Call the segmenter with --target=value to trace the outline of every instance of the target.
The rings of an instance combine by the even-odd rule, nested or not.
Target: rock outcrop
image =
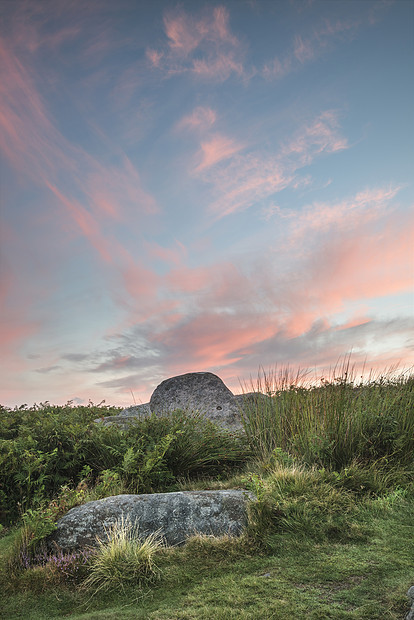
[[[179,545],[184,543],[188,537],[197,533],[219,536],[226,534],[237,536],[241,534],[247,522],[247,502],[255,497],[246,491],[240,490],[220,490],[216,491],[196,491],[134,495],[120,495],[90,502],[72,509],[57,522],[57,529],[49,538],[49,543],[56,543],[62,550],[72,550],[96,544],[96,537],[104,538],[111,525],[123,518],[128,520],[133,526],[138,526],[140,536],[145,537],[159,530],[167,545]]]
[[[209,372],[198,372],[176,376],[162,382],[155,390],[150,399],[150,408],[157,416],[179,409],[183,409],[187,411],[197,411],[202,413],[210,420],[230,429],[241,428],[240,410],[233,394],[218,376]]]
[[[234,395],[217,375],[209,372],[196,372],[176,376],[165,380],[156,388],[152,395],[149,403],[131,406],[123,410],[116,416],[109,416],[95,420],[106,426],[113,424],[126,428],[134,420],[154,414],[160,416],[178,409],[203,413],[206,418],[223,427],[233,431],[242,430],[241,411],[247,411],[267,406],[271,400],[269,396],[256,392]]]
[[[119,416],[126,417],[144,417],[150,415],[151,411],[149,403],[144,404],[134,405],[124,409],[120,412]]]

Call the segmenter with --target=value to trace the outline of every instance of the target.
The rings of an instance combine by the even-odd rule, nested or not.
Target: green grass
[[[0,607],[5,620],[71,618],[104,620],[124,618],[181,619],[273,618],[283,620],[301,617],[308,619],[403,620],[409,608],[405,593],[414,582],[414,379],[412,375],[377,378],[363,384],[355,382],[347,366],[342,375],[317,386],[306,386],[286,371],[271,377],[260,374],[255,390],[270,394],[272,398],[252,400],[244,418],[246,437],[223,431],[197,417],[177,411],[172,417],[150,418],[124,431],[117,428],[104,429],[91,421],[108,409],[42,406],[11,411],[3,408],[0,415],[0,457],[4,466],[0,478],[4,528],[0,533]],[[56,519],[73,505],[120,492],[234,488],[252,489],[258,500],[249,504],[249,524],[241,539],[195,536],[182,548],[162,548],[155,538],[143,542],[124,522],[91,554],[62,554],[52,559],[42,548],[42,537],[51,530]]]
[[[329,539],[318,541],[305,537],[299,540],[294,534],[274,535],[271,552],[258,549],[251,543],[226,539],[211,541],[198,538],[190,542],[185,548],[161,551],[157,561],[162,578],[150,589],[126,588],[122,594],[108,594],[90,600],[74,588],[50,586],[43,593],[39,582],[37,594],[27,587],[9,594],[4,603],[5,618],[64,618],[70,609],[72,618],[105,619],[126,618],[182,619],[203,618],[275,618],[287,620],[299,615],[313,619],[333,618],[377,620],[402,620],[407,609],[405,594],[414,577],[414,542],[412,534],[414,503],[412,499],[380,514],[365,515],[369,536],[365,541],[333,542]]]

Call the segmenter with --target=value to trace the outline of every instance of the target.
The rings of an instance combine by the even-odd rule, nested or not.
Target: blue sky
[[[414,7],[410,1],[304,0],[213,2],[61,1],[19,1],[3,3],[1,26],[1,222],[0,271],[2,363],[0,401],[5,405],[39,402],[105,402],[117,405],[146,402],[158,382],[180,373],[206,370],[217,373],[234,389],[260,369],[286,365],[311,369],[318,377],[352,351],[352,361],[380,372],[392,366],[408,367],[414,363],[413,134]]]

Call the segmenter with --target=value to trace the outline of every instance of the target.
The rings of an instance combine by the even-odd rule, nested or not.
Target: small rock
[[[120,412],[119,416],[134,417],[143,417],[151,415],[150,403],[144,403],[146,404],[134,405],[124,409]]]
[[[414,586],[411,586],[408,591],[407,595],[410,600],[411,604],[411,609],[407,615],[405,620],[414,620]]]

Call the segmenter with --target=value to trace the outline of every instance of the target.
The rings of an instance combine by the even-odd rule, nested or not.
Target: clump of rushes
[[[138,528],[132,524],[128,518],[121,518],[106,530],[106,535],[103,539],[97,538],[96,552],[90,557],[89,566],[89,573],[82,586],[94,596],[101,591],[123,591],[129,586],[137,586],[141,587],[153,581],[159,574],[159,570],[155,562],[155,555],[163,543],[158,531],[143,539],[139,536]]]
[[[411,465],[414,448],[414,375],[407,373],[397,376],[390,374],[376,378],[372,376],[366,381],[355,382],[355,373],[347,361],[337,374],[334,370],[333,379],[322,379],[319,385],[306,385],[304,373],[293,376],[286,370],[267,375],[263,370],[259,375],[255,391],[270,396],[266,398],[251,399],[242,413],[244,427],[252,450],[263,460],[268,460],[275,449],[279,448],[307,463],[338,470],[348,466],[356,459],[362,463],[383,460],[392,463]]]

